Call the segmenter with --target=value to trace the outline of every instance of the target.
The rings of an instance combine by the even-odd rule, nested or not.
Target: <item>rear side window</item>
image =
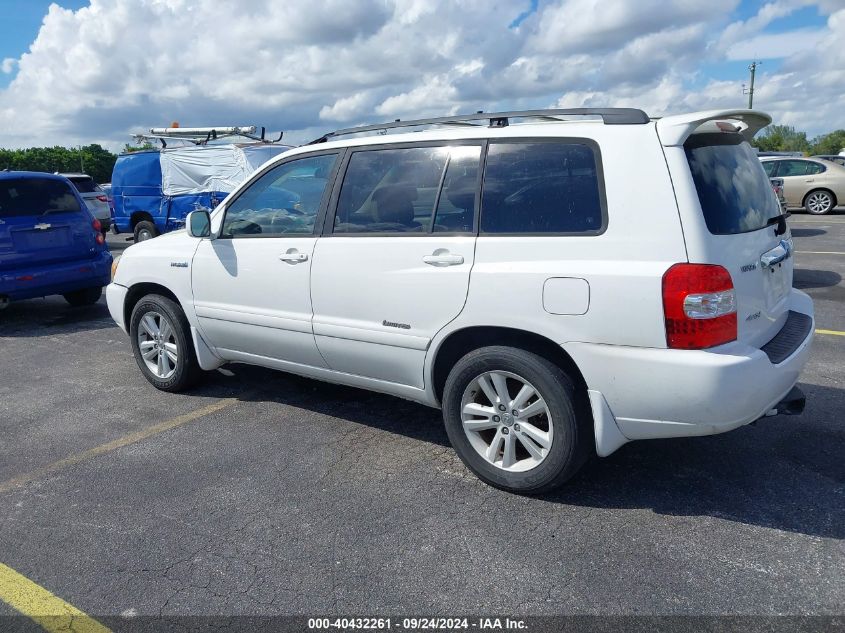
[[[590,145],[568,141],[535,143],[492,143],[489,148],[484,177],[482,199],[481,232],[491,234],[544,234],[599,233],[603,227],[602,197],[600,187],[600,176],[596,153]]]
[[[81,210],[77,198],[67,184],[59,180],[42,178],[29,178],[25,179],[0,179],[0,218],[6,217],[37,216],[54,213],[78,212]]]
[[[776,161],[767,161],[762,163],[761,163],[765,172],[769,178],[773,176],[776,165]]]
[[[101,191],[100,187],[89,177],[69,177],[69,179],[80,193],[92,193]]]
[[[333,232],[337,234],[355,234],[370,233],[391,234],[443,232],[467,232],[472,230],[475,202],[475,194],[481,150],[480,146],[445,146],[368,150],[354,152],[351,156],[338,199]]]
[[[779,161],[778,176],[783,177],[802,176],[815,174],[823,172],[824,168],[820,165],[811,161],[797,160],[785,160]]]
[[[720,235],[741,233],[758,230],[765,227],[770,219],[781,214],[780,207],[767,176],[751,146],[739,134],[708,133],[691,135],[684,147],[707,227],[711,233]],[[778,177],[783,175],[781,165],[778,171]]]

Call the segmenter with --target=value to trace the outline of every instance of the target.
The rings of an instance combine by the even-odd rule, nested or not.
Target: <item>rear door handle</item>
[[[294,264],[304,262],[308,260],[308,255],[305,253],[301,253],[293,249],[285,253],[279,255],[279,259],[282,261]]]
[[[428,255],[423,257],[423,262],[433,266],[446,266],[459,265],[464,263],[464,258],[460,255],[445,253],[437,254]]]

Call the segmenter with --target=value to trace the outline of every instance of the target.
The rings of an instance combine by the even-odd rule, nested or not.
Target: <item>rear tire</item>
[[[137,223],[134,229],[134,239],[136,243],[157,237],[160,233],[153,222],[144,220]]]
[[[81,307],[95,304],[102,297],[102,287],[97,287],[93,288],[88,288],[68,293],[62,295],[69,304],[74,307]]]
[[[135,305],[130,320],[130,337],[133,353],[138,365],[146,379],[158,389],[170,392],[182,391],[196,384],[203,373],[197,361],[189,325],[184,313],[180,306],[169,298],[160,295],[152,294],[144,297]]]
[[[836,206],[836,202],[832,193],[824,190],[816,190],[811,192],[804,198],[804,207],[807,212],[814,215],[823,215],[828,213]]]
[[[520,494],[539,494],[555,489],[571,478],[588,459],[592,427],[590,417],[569,376],[559,367],[541,356],[518,348],[491,345],[471,352],[458,361],[449,373],[444,390],[443,413],[447,433],[459,457],[480,479],[497,488]]]

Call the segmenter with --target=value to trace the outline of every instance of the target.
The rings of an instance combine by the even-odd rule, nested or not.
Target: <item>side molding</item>
[[[622,434],[610,409],[602,393],[595,390],[588,390],[594,421],[594,427],[597,455],[603,458],[610,455],[630,440]]]
[[[197,357],[198,363],[203,370],[213,370],[223,365],[225,361],[214,354],[199,334],[196,327],[191,326],[191,333]]]

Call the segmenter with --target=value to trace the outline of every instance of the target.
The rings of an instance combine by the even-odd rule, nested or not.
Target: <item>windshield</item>
[[[24,179],[0,179],[0,218],[6,217],[35,216],[47,213],[79,212],[80,208],[78,200],[66,183],[56,179],[38,178],[28,178]]]
[[[764,170],[750,145],[738,134],[707,133],[692,135],[684,145],[686,154],[708,229],[713,234],[734,234],[758,230],[767,226],[767,222],[781,213],[779,204]]]

